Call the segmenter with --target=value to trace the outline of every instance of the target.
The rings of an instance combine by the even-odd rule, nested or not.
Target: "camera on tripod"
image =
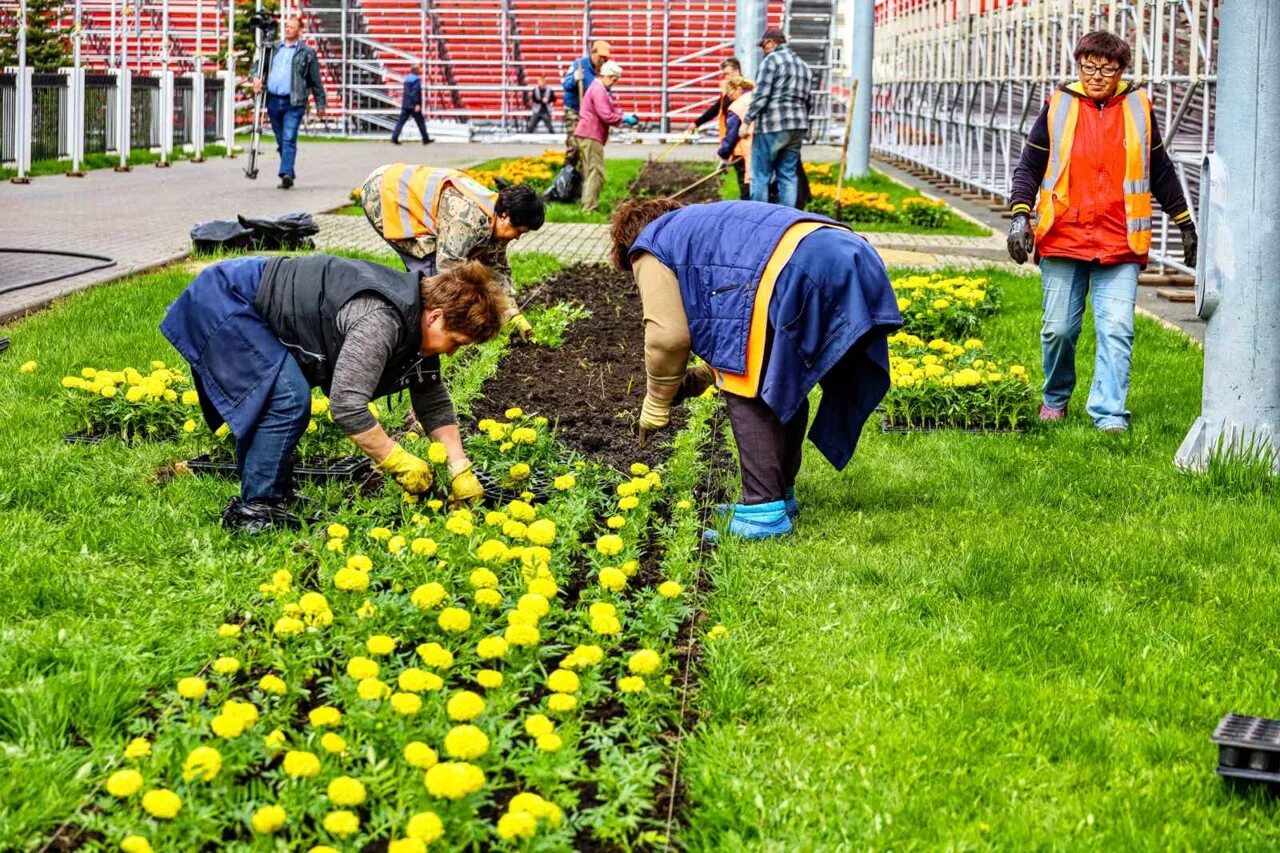
[[[266,10],[258,10],[248,17],[248,23],[253,27],[261,31],[263,43],[269,43],[274,42],[278,32],[279,20],[275,14]]]

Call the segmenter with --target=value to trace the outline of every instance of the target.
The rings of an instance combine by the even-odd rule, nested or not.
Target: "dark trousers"
[[[751,200],[751,194],[750,185],[746,173],[746,167],[745,162],[741,159],[734,161],[734,169],[736,173],[739,189],[739,200]]]
[[[548,105],[536,105],[531,113],[526,132],[531,133],[536,132],[537,126],[541,123],[545,123],[548,133],[554,133],[551,110]]]
[[[297,139],[300,126],[306,112],[306,106],[293,107],[289,96],[283,95],[268,94],[266,101],[267,115],[275,137],[280,161],[278,176],[296,178],[295,168],[297,149]]]
[[[739,455],[743,492],[741,504],[754,505],[785,500],[786,490],[793,487],[801,465],[803,444],[808,424],[809,405],[806,399],[789,423],[783,424],[762,399],[741,397],[730,393],[723,393]]]
[[[244,501],[261,500],[278,501],[286,496],[292,475],[292,463],[294,451],[310,420],[311,414],[311,388],[295,358],[289,354],[285,359],[265,406],[252,428],[242,436],[237,437],[236,447],[237,471],[241,480],[241,496]]]
[[[425,142],[429,140],[429,137],[421,109],[416,111],[411,108],[402,107],[398,120],[391,137],[391,141],[398,142],[400,137],[401,132],[408,120],[412,118],[420,132],[422,141]]]

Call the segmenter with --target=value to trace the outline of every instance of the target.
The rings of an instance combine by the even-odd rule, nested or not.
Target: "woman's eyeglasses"
[[[1105,78],[1112,78],[1121,72],[1119,66],[1098,66],[1091,63],[1081,63],[1079,67],[1084,76],[1090,76],[1099,75]]]

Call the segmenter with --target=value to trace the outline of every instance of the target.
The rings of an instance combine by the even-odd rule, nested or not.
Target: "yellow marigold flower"
[[[525,524],[519,521],[513,520],[509,520],[503,525],[502,530],[503,534],[512,539],[519,540],[524,538],[527,534],[527,528]]]
[[[439,499],[431,499],[426,502],[426,506],[433,511],[439,511],[444,506],[444,502]]]
[[[517,463],[508,468],[508,475],[511,480],[516,481],[522,481],[531,477],[531,469],[529,465],[525,463]]]
[[[488,751],[489,740],[483,731],[473,725],[460,725],[452,728],[446,735],[444,742],[445,750],[451,757],[465,761],[480,757]]]
[[[556,490],[565,491],[573,489],[576,485],[576,479],[574,475],[570,474],[565,474],[556,477],[553,481],[553,486]]]
[[[588,609],[589,616],[592,618],[616,616],[617,610],[616,606],[607,602],[595,602],[590,605]]]
[[[680,511],[687,511],[693,509],[693,502],[687,499],[681,499],[675,503],[675,508]]]
[[[630,465],[630,473],[634,476],[640,477],[648,474],[651,469],[647,464],[640,462],[635,462]]]
[[[484,786],[485,779],[483,771],[479,768],[466,762],[443,762],[435,765],[427,770],[424,781],[429,794],[436,797],[455,800],[480,790]]]
[[[397,679],[397,683],[400,690],[415,693],[434,691],[443,687],[443,680],[437,675],[412,667],[404,670]]]
[[[139,791],[144,783],[143,775],[135,769],[130,768],[116,771],[109,776],[106,785],[108,793],[117,798],[126,798]]]
[[[606,521],[606,526],[610,529],[614,530],[621,529],[626,523],[626,519],[621,516],[615,515],[610,517]]]
[[[326,705],[327,706],[320,706],[310,711],[308,717],[310,724],[315,727],[333,727],[339,725],[342,720],[342,713],[338,708]]]
[[[443,585],[437,582],[430,582],[419,586],[410,594],[410,600],[413,605],[424,610],[436,607],[445,599],[447,592]]]
[[[347,749],[347,743],[345,739],[336,733],[330,732],[326,732],[322,737],[320,742],[322,747],[329,753],[334,754],[342,754]]]
[[[366,600],[362,604],[356,611],[355,614],[357,618],[362,619],[370,618],[376,614],[377,609],[370,600]]]
[[[536,627],[524,624],[510,625],[504,632],[503,637],[511,646],[528,647],[536,645],[540,640],[540,633]]]
[[[439,464],[443,464],[447,462],[447,451],[445,447],[442,443],[433,440],[428,447],[427,454],[428,460],[433,463]]]
[[[347,810],[337,810],[329,813],[323,818],[323,826],[326,831],[339,838],[345,838],[358,832],[360,827],[360,819],[354,812]]]
[[[618,506],[619,510],[624,511],[629,511],[636,508],[639,504],[639,499],[633,495],[631,496],[623,497],[619,499]]]
[[[285,826],[287,818],[284,808],[278,805],[266,805],[254,811],[251,818],[251,824],[255,832],[259,834],[272,834]]]
[[[365,801],[367,794],[365,786],[357,779],[347,776],[338,776],[329,782],[327,789],[327,795],[330,801],[337,805],[344,806],[356,806],[361,804]]]
[[[518,407],[512,407],[505,410],[504,415],[509,421],[517,419],[523,416],[524,413],[522,408]]]
[[[506,545],[500,541],[495,539],[488,539],[479,546],[476,551],[476,556],[481,560],[485,562],[493,562],[499,559],[506,551]]]
[[[571,711],[577,706],[578,700],[574,695],[566,693],[554,693],[548,699],[547,703],[550,710],[559,713],[563,713]]]
[[[390,539],[392,535],[392,531],[386,527],[376,526],[370,530],[368,534],[370,538],[376,541],[384,541]]]
[[[224,702],[222,709],[223,713],[241,720],[247,726],[253,726],[261,716],[259,710],[253,703],[232,699]]]
[[[495,573],[485,567],[474,569],[469,576],[469,582],[472,587],[478,589],[487,588],[492,589],[497,588],[499,584],[499,580]]]
[[[388,551],[393,554],[397,554],[404,550],[407,544],[405,537],[400,535],[394,535],[387,542]]]
[[[189,782],[198,779],[209,783],[214,780],[222,768],[222,755],[216,748],[205,746],[201,746],[193,749],[189,752],[185,760],[182,775],[184,781]]]
[[[364,572],[369,572],[372,568],[372,562],[370,558],[364,555],[353,555],[347,558],[345,566],[349,569]]]
[[[199,699],[203,697],[207,690],[206,682],[201,678],[192,676],[180,679],[177,683],[177,691],[182,698],[193,699]]]
[[[557,734],[551,733],[536,737],[536,745],[541,751],[548,752],[557,752],[563,745],[563,739]]]
[[[426,843],[419,839],[414,837],[409,837],[401,839],[390,840],[387,847],[387,853],[425,853],[427,848]]]
[[[182,799],[175,793],[167,789],[157,788],[146,792],[142,799],[142,808],[153,817],[166,820],[173,819],[178,813],[182,805]]]
[[[389,695],[391,691],[389,685],[376,678],[366,678],[358,682],[357,687],[357,693],[360,698],[366,701],[379,701]]]
[[[152,846],[145,837],[136,834],[127,836],[120,842],[120,850],[124,853],[154,853]]]
[[[607,567],[600,570],[598,576],[599,583],[606,589],[616,592],[620,591],[625,588],[627,581],[627,577],[620,569],[612,567]]]
[[[502,594],[495,589],[483,588],[476,591],[473,597],[476,605],[491,608],[501,606],[503,599]]]
[[[388,655],[395,651],[396,644],[394,639],[385,635],[373,635],[368,638],[366,642],[366,648],[370,654],[377,656]]]
[[[406,827],[406,834],[410,837],[414,838],[425,844],[430,844],[443,836],[444,830],[442,821],[434,812],[427,811],[417,813],[411,816]]]
[[[223,656],[216,659],[213,663],[213,667],[214,671],[220,674],[227,675],[234,674],[240,669],[241,665],[240,661],[236,657]]]
[[[273,633],[278,636],[290,636],[298,634],[304,631],[306,626],[301,620],[290,616],[283,616],[275,622],[273,629]]]
[[[437,543],[432,539],[419,537],[414,539],[410,546],[411,551],[414,555],[428,557],[434,556],[437,553],[438,547]]]
[[[527,525],[526,534],[529,541],[538,546],[549,546],[554,543],[556,536],[556,528],[554,522],[548,519],[539,519]]]
[[[269,753],[274,754],[283,748],[286,739],[284,733],[281,729],[277,728],[264,737],[264,745]]]
[[[524,728],[527,734],[535,738],[547,735],[553,733],[555,729],[554,724],[549,718],[540,713],[531,715],[525,721]]]
[[[532,444],[536,442],[538,438],[537,432],[533,429],[526,427],[518,427],[513,430],[510,437],[512,442],[517,445]]]
[[[616,493],[621,497],[636,495],[637,489],[633,480],[619,484],[616,488]]]
[[[490,636],[484,638],[477,643],[476,648],[477,656],[482,660],[488,660],[504,658],[509,650],[509,646],[506,640],[499,636]]]
[[[116,396],[118,392],[117,387],[113,385],[104,385],[99,392],[103,398],[112,398]],[[29,362],[26,364],[34,364],[34,362]],[[24,371],[28,373],[32,371]]]
[[[369,577],[367,573],[352,569],[342,568],[337,571],[334,576],[334,584],[337,589],[350,592],[367,590],[369,583]]]
[[[349,660],[346,669],[347,674],[352,678],[358,680],[377,677],[380,671],[380,667],[378,663],[369,658],[361,656],[355,656]]]
[[[390,703],[394,711],[400,715],[409,716],[417,714],[422,709],[422,701],[419,696],[411,692],[398,692],[391,695],[390,699]]]
[[[287,685],[282,679],[273,674],[267,674],[262,677],[258,683],[259,688],[264,692],[278,696],[283,695],[287,692]]]
[[[550,690],[557,693],[574,693],[580,688],[580,681],[576,673],[567,669],[557,669],[551,673],[546,684]]]
[[[421,644],[416,648],[416,652],[426,665],[435,669],[446,669],[453,665],[454,659],[453,653],[434,641],[429,643]]]
[[[332,523],[327,526],[326,533],[329,538],[346,539],[350,536],[350,530],[344,525],[337,523]]]
[[[36,371],[38,368],[38,363],[32,359],[23,363],[19,368],[19,373],[30,373]]]
[[[403,754],[406,763],[416,768],[426,770],[438,763],[438,756],[435,750],[424,743],[417,741],[411,741],[404,747]]]
[[[507,509],[508,514],[515,520],[527,523],[533,521],[536,517],[536,509],[530,504],[523,500],[513,500],[508,504]]]
[[[659,595],[665,598],[673,599],[681,595],[683,591],[683,586],[677,582],[672,580],[667,580],[659,585],[657,589]]]
[[[531,594],[537,594],[549,599],[555,596],[559,592],[554,579],[547,577],[540,577],[529,581],[527,588]]]
[[[460,514],[452,514],[446,523],[446,529],[451,533],[458,536],[465,537],[470,536],[474,528],[473,521],[469,514],[464,515]]]
[[[620,621],[615,617],[599,617],[591,619],[591,631],[602,636],[611,636],[619,634],[622,630]]]
[[[471,691],[463,690],[454,693],[447,702],[446,710],[450,719],[459,722],[466,722],[474,719],[482,714],[486,708],[486,702],[481,696]]]
[[[650,649],[641,649],[630,656],[628,666],[631,673],[638,675],[649,675],[656,671],[661,665],[661,659],[657,652]]]
[[[508,811],[498,819],[497,832],[502,839],[509,842],[519,839],[530,839],[535,835],[537,827],[536,818],[526,811],[512,812]]]
[[[225,713],[214,716],[210,721],[210,728],[216,736],[225,739],[233,739],[241,735],[246,727],[244,720]]]
[[[340,851],[327,845],[315,845],[308,850],[308,853],[340,853]]]
[[[476,680],[479,685],[486,689],[495,689],[502,686],[504,679],[503,675],[499,670],[486,669],[482,669],[476,672]]]
[[[561,663],[561,667],[566,669],[575,670],[595,665],[603,659],[603,651],[599,645],[580,645],[567,655]]]
[[[598,552],[605,556],[615,556],[621,552],[624,546],[622,538],[615,534],[608,534],[599,538],[596,543],[596,548]]]
[[[639,562],[635,560],[629,560],[619,566],[620,571],[629,578],[633,577],[638,572],[639,566]]]
[[[455,607],[446,607],[440,614],[437,620],[439,627],[444,631],[450,633],[460,633],[469,629],[471,624],[471,617],[468,611]]]
[[[618,687],[621,692],[628,693],[637,693],[642,692],[645,688],[645,682],[643,678],[638,676],[629,676],[618,679]]]
[[[152,748],[151,742],[144,737],[135,737],[129,742],[124,751],[124,757],[131,760],[135,760],[151,756]]]
[[[528,613],[539,619],[549,613],[550,607],[549,601],[544,595],[534,592],[530,592],[522,595],[517,604],[517,610],[526,613]]]
[[[313,777],[319,774],[321,767],[319,759],[315,754],[305,751],[291,751],[286,752],[283,761],[283,768],[286,775],[296,778],[302,778]]]

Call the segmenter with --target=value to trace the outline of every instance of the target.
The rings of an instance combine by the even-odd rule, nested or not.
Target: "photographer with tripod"
[[[245,174],[256,179],[256,159],[260,110],[265,81],[265,105],[280,156],[279,189],[289,189],[294,183],[298,133],[310,96],[314,96],[317,116],[323,116],[327,104],[316,53],[301,42],[302,22],[300,16],[289,17],[284,24],[284,39],[275,43],[276,21],[264,13],[259,13],[250,20],[261,33],[261,43],[253,81],[255,95],[254,136],[250,168]]]

